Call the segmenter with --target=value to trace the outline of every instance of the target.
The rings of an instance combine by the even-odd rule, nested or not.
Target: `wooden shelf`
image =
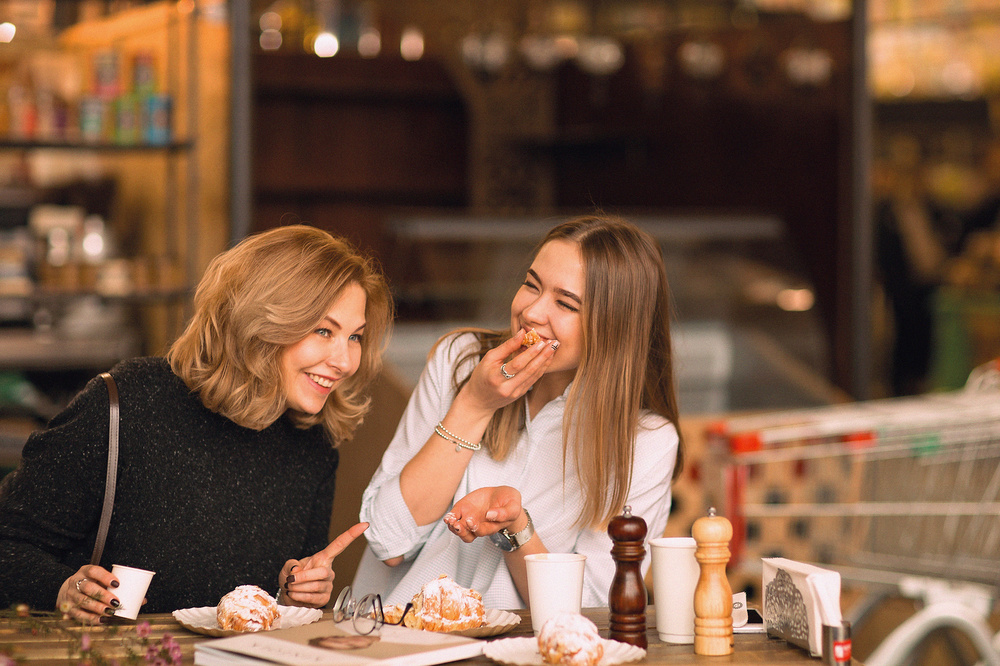
[[[913,16],[904,17],[896,16],[881,18],[871,21],[872,28],[876,30],[883,27],[904,27],[908,28],[929,27],[970,28],[985,23],[995,23],[1000,22],[1000,9],[993,8],[989,9],[934,10],[923,13],[915,12]]]
[[[30,294],[22,295],[0,295],[0,300],[10,299],[27,300],[44,303],[63,302],[86,297],[97,297],[108,302],[146,303],[160,301],[174,301],[184,299],[190,295],[190,290],[182,288],[147,290],[139,290],[127,293],[104,293],[93,290],[60,290],[45,288],[38,288]]]
[[[647,132],[603,130],[596,128],[565,128],[556,133],[541,135],[512,135],[507,138],[511,143],[527,149],[556,151],[588,149],[595,150],[621,150],[647,147],[652,139]]]
[[[406,188],[401,186],[396,188],[374,187],[370,188],[311,185],[307,184],[302,186],[283,188],[272,185],[257,188],[255,200],[260,203],[298,205],[336,204],[340,203],[389,206],[393,205],[408,206],[458,206],[462,204],[464,193],[457,189],[437,189],[414,187]]]
[[[259,53],[254,56],[254,95],[259,99],[276,98],[319,103],[344,102],[393,103],[397,102],[459,105],[463,103],[445,66],[432,58],[412,62],[390,58],[366,59],[348,56],[326,59],[304,54],[285,54]]]
[[[190,150],[194,147],[193,141],[176,141],[164,144],[136,143],[131,144],[102,142],[96,143],[77,141],[51,140],[53,141],[39,140],[0,138],[0,150],[29,150],[48,149],[82,151],[117,152],[154,152],[158,151],[169,152],[180,152]]]
[[[874,108],[874,114],[877,121],[889,123],[907,122],[928,123],[964,123],[988,126],[990,122],[990,106],[988,100],[981,98],[965,100],[953,99],[908,99],[897,100],[877,99]]]
[[[118,337],[104,336],[89,338],[63,336],[57,333],[40,333],[30,329],[0,329],[0,369],[33,370],[106,369],[120,360],[138,355],[142,349],[137,335],[133,331],[123,330]]]

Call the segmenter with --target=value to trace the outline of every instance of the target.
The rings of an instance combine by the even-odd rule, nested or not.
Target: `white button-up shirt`
[[[400,492],[399,477],[402,468],[420,450],[448,410],[455,395],[453,369],[461,353],[477,342],[470,333],[461,338],[448,338],[440,344],[423,371],[388,449],[363,495],[360,520],[371,523],[365,534],[374,557],[383,560],[405,554],[405,563],[392,568],[376,563],[363,564],[355,580],[355,595],[379,591],[386,603],[405,603],[429,581],[447,573],[461,585],[481,592],[486,608],[510,609],[525,606],[504,563],[503,553],[485,537],[467,544],[453,534],[441,520],[422,527],[416,524]],[[562,427],[566,393],[545,405],[533,419],[529,419],[515,446],[504,461],[495,461],[484,449],[473,454],[453,499],[453,503],[477,488],[507,485],[520,490],[523,506],[530,511],[535,530],[550,552],[571,552],[587,555],[582,603],[584,607],[606,606],[615,568],[611,555],[612,541],[606,532],[576,525],[584,500],[572,451],[563,462]],[[670,483],[679,439],[674,425],[656,414],[643,413],[636,441],[630,491],[626,504],[647,523],[649,539],[663,535],[671,503]],[[649,547],[642,567],[644,574],[650,564]],[[367,572],[380,568],[384,570],[374,577]]]

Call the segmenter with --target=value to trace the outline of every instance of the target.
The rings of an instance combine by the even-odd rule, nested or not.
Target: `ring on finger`
[[[506,370],[506,363],[502,364],[500,369],[503,376],[506,380],[513,379],[516,375],[516,373],[508,373]]]
[[[81,587],[81,583],[87,580],[89,580],[85,577],[81,577],[83,578],[77,580],[75,586],[78,592],[82,593],[80,594],[86,594],[82,591]]]

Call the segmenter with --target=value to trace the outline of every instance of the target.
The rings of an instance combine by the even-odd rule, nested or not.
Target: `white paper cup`
[[[695,615],[693,601],[695,588],[700,574],[700,567],[695,557],[696,540],[689,537],[663,537],[650,540],[651,549],[654,604],[657,631],[661,641],[676,644],[690,644],[694,642],[694,627]]]
[[[581,554],[563,553],[544,553],[525,556],[529,599],[529,608],[534,634],[538,635],[545,621],[558,612],[568,612],[579,613],[581,609],[584,571],[586,556]]]
[[[115,564],[112,569],[112,573],[118,578],[120,585],[112,590],[122,604],[115,612],[115,616],[135,620],[140,612],[141,606],[154,572]]]

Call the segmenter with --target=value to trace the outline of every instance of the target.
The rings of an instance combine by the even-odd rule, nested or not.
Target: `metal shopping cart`
[[[1000,633],[996,637],[986,622],[1000,590],[1000,359],[974,371],[966,390],[908,398],[879,400],[727,419],[716,430],[711,440],[723,481],[724,503],[734,526],[732,571],[754,571],[762,557],[779,556],[816,563],[840,571],[844,578],[869,584],[870,589],[893,589],[924,602],[922,609],[892,632],[866,660],[867,666],[894,666],[905,663],[933,630],[950,626],[966,635],[985,664],[1000,664]],[[857,622],[875,604],[863,602],[849,618]]]

